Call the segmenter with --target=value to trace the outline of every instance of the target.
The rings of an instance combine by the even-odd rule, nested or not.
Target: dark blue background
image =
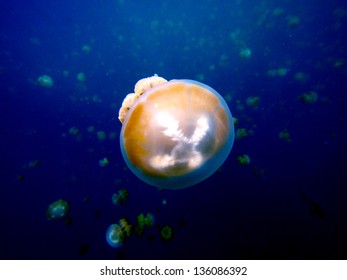
[[[2,4],[0,11],[0,129],[0,259],[305,259],[326,259],[347,258],[347,210],[346,129],[347,95],[346,40],[347,8],[343,1],[279,1],[225,0],[179,1],[138,1],[116,0],[91,1],[13,0]],[[125,166],[119,147],[120,124],[117,118],[119,107],[125,95],[132,91],[136,81],[156,73],[168,79],[199,79],[226,97],[233,116],[239,119],[238,128],[254,129],[254,135],[235,142],[230,156],[218,172],[205,181],[191,188],[176,191],[158,190],[141,182]],[[157,223],[140,238],[131,236],[121,249],[110,248],[105,239],[106,228],[125,216],[133,223],[140,212],[153,214]],[[67,199],[72,207],[67,220],[47,220],[46,211],[49,204],[60,198]],[[121,187],[129,191],[129,199],[124,206],[113,206],[111,198]],[[171,225],[175,231],[171,242],[160,241],[159,232],[162,225]],[[314,105],[300,102],[300,94],[316,90],[319,99]],[[96,132],[87,133],[89,125],[107,134],[118,133],[115,139],[98,140]],[[36,79],[45,73],[55,80],[52,88],[41,87]],[[259,96],[262,102],[258,108],[247,107],[246,102],[248,96]],[[270,77],[267,71],[279,68],[289,69],[284,77]],[[251,165],[241,167],[236,158],[245,153],[251,157]],[[292,144],[278,138],[278,134],[285,128],[291,133]],[[239,56],[239,52],[248,46],[253,54],[247,59]],[[77,127],[81,133],[79,140],[69,134],[70,127]],[[308,80],[301,82],[295,79],[296,72],[304,72]],[[97,163],[105,156],[111,163],[102,169]],[[301,21],[296,27],[287,24],[293,15]],[[27,168],[28,162],[39,159],[39,168]],[[75,78],[78,72],[86,73],[86,81],[80,82]],[[81,49],[87,44],[92,49],[87,53]],[[283,12],[276,16],[275,9],[280,7]],[[70,71],[65,77],[63,71]]]

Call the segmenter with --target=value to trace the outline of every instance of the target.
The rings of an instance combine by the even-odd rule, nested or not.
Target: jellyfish
[[[105,140],[107,137],[106,133],[103,131],[97,131],[97,137],[100,142]]]
[[[100,160],[99,161],[99,165],[100,167],[104,167],[108,165],[109,163],[108,159],[105,157]]]
[[[288,16],[287,19],[287,23],[288,27],[293,28],[295,28],[299,26],[300,24],[300,18],[297,16]]]
[[[305,93],[300,96],[300,100],[304,103],[311,104],[315,103],[317,101],[318,97],[317,93],[314,91],[310,91]]]
[[[53,87],[54,83],[52,78],[49,76],[47,75],[43,75],[39,77],[38,78],[37,80],[39,84],[43,87],[49,88]]]
[[[125,218],[123,218],[119,220],[119,224],[122,230],[126,237],[129,237],[133,232],[133,225],[129,223],[127,219]]]
[[[86,44],[85,43],[82,47],[82,51],[86,54],[88,54],[91,50],[91,49],[90,45]]]
[[[243,58],[249,58],[251,55],[252,54],[251,49],[247,48],[242,49],[239,53],[239,56]]]
[[[76,76],[76,79],[81,82],[85,82],[86,78],[86,76],[83,72],[79,72]]]
[[[173,233],[173,228],[170,226],[166,225],[162,227],[160,231],[160,236],[163,241],[170,241],[172,239]]]
[[[240,165],[249,165],[251,160],[250,161],[250,157],[246,154],[244,154],[242,155],[237,157],[237,160]]]
[[[123,244],[125,239],[125,235],[120,225],[116,224],[111,224],[108,228],[106,234],[106,238],[107,242],[111,247],[116,248],[121,247]]]
[[[291,136],[288,130],[287,129],[283,129],[285,130],[280,131],[278,135],[279,139],[281,139],[289,143],[293,142],[292,141]]]
[[[52,220],[59,219],[65,217],[68,213],[70,209],[70,205],[69,204],[66,200],[62,199],[60,199],[50,204],[47,209],[46,214],[48,219]]]
[[[137,217],[137,223],[135,227],[135,232],[137,236],[141,236],[143,234],[145,227],[149,228],[150,227],[154,224],[154,217],[152,214],[148,213],[147,212],[146,216],[142,213],[140,213]]]
[[[175,80],[167,81],[157,75],[140,80],[135,87],[135,93],[129,94],[125,99],[119,112],[119,118],[122,123],[120,138],[121,151],[127,165],[136,176],[147,183],[162,189],[178,189],[192,186],[204,180],[213,174],[223,163],[230,153],[234,140],[234,128],[233,119],[226,102],[215,90],[204,84],[191,80]]]
[[[256,96],[249,96],[246,101],[246,102],[249,107],[253,107],[255,108],[259,106],[260,104],[260,97]]]
[[[118,193],[113,194],[112,196],[112,200],[113,204],[118,205],[124,204],[128,199],[129,195],[128,191],[124,188],[123,188],[119,190]]]
[[[240,128],[236,130],[236,140],[244,138],[248,136],[248,133],[246,129],[244,128]]]

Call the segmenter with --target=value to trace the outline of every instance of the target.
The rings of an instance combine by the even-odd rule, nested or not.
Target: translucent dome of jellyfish
[[[229,155],[234,141],[234,126],[232,116],[225,100],[212,88],[202,83],[192,80],[173,80],[169,81],[156,75],[140,80],[135,86],[135,92],[127,95],[119,112],[119,118],[122,123],[120,138],[121,151],[127,165],[138,178],[151,185],[166,189],[179,189],[194,185],[204,180],[210,176],[219,168]]]

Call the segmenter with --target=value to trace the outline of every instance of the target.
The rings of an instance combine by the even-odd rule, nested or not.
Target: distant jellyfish
[[[127,95],[119,111],[119,119],[122,123],[120,138],[121,151],[126,164],[135,175],[145,182],[161,189],[176,189],[185,188],[197,184],[212,175],[223,163],[230,153],[234,140],[234,128],[232,116],[227,104],[221,95],[207,85],[191,80],[174,80],[168,81],[156,75],[140,80],[135,86],[134,93]]]
[[[75,127],[71,127],[69,130],[69,134],[73,136],[77,136],[79,133],[80,135],[80,133],[79,129]]]
[[[43,75],[39,77],[38,78],[37,80],[39,84],[43,87],[49,88],[53,87],[54,83],[52,78],[49,76],[47,75]]]
[[[300,96],[300,100],[304,103],[311,104],[315,103],[318,99],[318,94],[314,91],[310,91],[305,93]]]
[[[85,43],[82,47],[82,51],[86,54],[88,54],[91,50],[91,49],[90,45],[86,44]]]
[[[145,227],[149,228],[150,227],[154,224],[154,216],[148,212],[146,216],[142,213],[140,213],[137,217],[137,223],[135,226],[135,233],[137,236],[141,236],[143,234]]]
[[[282,130],[278,135],[279,139],[281,139],[289,143],[292,142],[291,136],[288,130],[286,129]]]
[[[256,96],[249,96],[246,101],[246,104],[250,107],[256,108],[257,107],[260,105],[260,97]]]
[[[248,136],[248,133],[246,129],[244,128],[240,128],[236,130],[236,140],[244,138]]]
[[[283,67],[279,68],[276,70],[276,72],[277,76],[281,77],[285,76],[288,72],[289,70],[287,68]]]
[[[247,154],[243,154],[243,155],[237,157],[237,160],[240,165],[249,165],[251,161],[249,156]]]
[[[287,19],[287,26],[291,28],[295,28],[299,26],[300,24],[300,18],[297,16],[288,16]]]
[[[249,58],[251,55],[252,54],[251,49],[247,48],[242,49],[239,53],[239,56],[243,58]]]
[[[95,127],[93,125],[89,125],[91,126],[88,126],[87,131],[89,133],[93,133],[95,131]]]
[[[301,72],[296,72],[294,76],[295,80],[301,83],[305,83],[309,78],[309,75],[305,73]]]
[[[160,231],[160,236],[162,240],[167,242],[171,240],[173,236],[173,230],[171,226],[166,225],[162,227]]]
[[[83,72],[79,72],[81,73],[78,73],[76,77],[78,81],[83,82],[86,80],[86,76]]]
[[[107,137],[106,133],[103,131],[97,131],[97,137],[99,141],[104,141]]]
[[[120,225],[116,224],[111,224],[108,228],[106,234],[106,240],[109,245],[114,248],[118,248],[122,246],[124,242],[125,238],[125,235]]]
[[[147,213],[146,216],[142,213],[137,216],[137,223],[144,227],[148,227],[148,228],[152,226],[154,223],[154,217],[151,213]]]
[[[134,227],[132,226],[134,225],[130,224],[127,218],[123,218],[119,220],[119,224],[126,237],[129,237],[133,232]]]
[[[272,14],[275,16],[279,16],[284,14],[284,9],[280,7],[278,7],[274,9]]]
[[[48,219],[52,220],[64,218],[68,213],[70,211],[70,207],[69,203],[65,200],[64,199],[60,199],[50,204],[47,209],[46,214]]]
[[[100,160],[99,161],[99,165],[100,167],[104,167],[108,165],[109,163],[108,159],[105,157]]]
[[[124,204],[128,199],[129,195],[128,191],[124,188],[123,188],[119,190],[118,193],[113,194],[112,196],[112,200],[113,204],[118,205]]]

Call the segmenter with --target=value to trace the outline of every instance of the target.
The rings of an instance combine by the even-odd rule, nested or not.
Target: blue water
[[[342,1],[254,1],[250,0],[226,1],[138,1],[116,0],[91,1],[15,0],[2,3],[0,11],[0,126],[1,130],[0,151],[0,259],[321,259],[347,259],[347,253],[347,181],[346,164],[347,118],[346,51],[347,5]],[[136,81],[156,73],[167,79],[189,79],[198,80],[212,87],[225,97],[234,117],[238,118],[236,129],[245,128],[250,135],[235,141],[232,152],[219,171],[203,182],[190,188],[175,191],[159,190],[142,182],[127,169],[120,152],[118,110],[124,96],[132,91]],[[156,223],[140,237],[131,235],[121,248],[111,248],[105,238],[107,227],[125,217],[133,224],[140,212],[153,214]],[[71,208],[65,219],[47,220],[46,211],[49,205],[59,199],[67,199]],[[122,188],[127,188],[130,197],[124,205],[115,206],[110,198]],[[166,225],[173,227],[173,238],[168,242],[162,242],[159,229]],[[307,105],[299,96],[310,91],[317,92],[318,100]],[[55,84],[49,88],[39,85],[38,77],[49,74]],[[259,96],[260,106],[247,106],[246,101],[249,96]],[[246,153],[251,159],[250,165],[239,165],[237,157]],[[292,140],[279,138],[279,133],[286,129]],[[241,57],[240,52],[248,47],[251,51],[250,57]],[[98,160],[106,157],[110,164],[100,168]],[[96,134],[102,130],[107,138],[101,141]],[[85,75],[84,82],[77,79],[78,72]],[[69,133],[71,128],[79,129],[76,135]]]

